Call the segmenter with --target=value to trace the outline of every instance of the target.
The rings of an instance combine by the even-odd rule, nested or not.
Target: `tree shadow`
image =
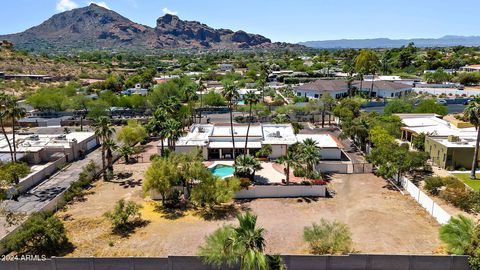
[[[319,197],[299,197],[301,198],[297,198],[297,202],[300,203],[306,203],[311,204],[309,203],[317,202],[319,201]]]
[[[227,204],[229,205],[224,205],[209,207],[204,207],[196,211],[195,215],[197,215],[204,219],[204,220],[209,221],[228,220],[236,218],[236,216],[242,212],[250,211],[252,209],[245,204],[239,204],[238,206],[235,204]]]
[[[139,218],[130,222],[124,226],[119,228],[113,228],[112,233],[119,236],[123,238],[127,238],[132,234],[139,228],[141,228],[147,226],[150,222],[150,221]]]
[[[189,210],[185,207],[174,207],[167,205],[164,206],[159,203],[156,203],[154,207],[154,211],[160,213],[162,218],[163,218],[171,220],[175,220],[186,216],[186,211]]]

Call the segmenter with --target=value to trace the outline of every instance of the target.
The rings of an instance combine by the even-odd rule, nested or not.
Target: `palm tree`
[[[165,136],[164,138],[165,123],[168,118],[167,112],[162,108],[158,108],[154,113],[152,118],[151,118],[147,124],[147,131],[155,136],[160,136],[161,146],[161,153],[163,156],[164,152],[164,144]]]
[[[477,136],[476,141],[473,158],[472,165],[472,167],[470,175],[470,179],[476,179],[476,174],[478,155],[480,140],[480,103],[477,101],[472,101],[465,107],[464,112],[464,117],[476,128],[477,132]]]
[[[324,127],[325,119],[326,112],[331,110],[335,103],[335,102],[334,98],[329,94],[331,93],[325,92],[320,98],[321,107],[322,119],[322,128]],[[329,126],[330,124],[330,111],[329,114]]]
[[[316,142],[312,139],[310,138],[306,138],[301,144],[301,149],[300,160],[305,163],[306,167],[306,170],[309,175],[310,176],[314,176],[317,172],[315,168],[317,163],[320,162],[321,158],[320,148],[318,147]]]
[[[108,171],[111,173],[113,173],[113,152],[117,150],[118,147],[115,141],[111,139],[108,139],[104,144],[106,153],[107,167]]]
[[[288,150],[286,154],[287,155],[282,156],[275,161],[277,163],[281,164],[285,166],[286,182],[287,185],[289,185],[290,181],[290,168],[293,166],[297,166],[298,164],[298,156],[293,152],[295,151]]]
[[[195,110],[194,101],[198,99],[198,97],[196,93],[197,87],[195,84],[189,84],[185,87],[184,91],[185,99],[186,103],[190,106],[188,106],[190,110],[191,116],[190,115],[192,123],[194,120],[195,122]]]
[[[11,121],[12,127],[12,133],[13,153],[13,162],[17,162],[16,155],[16,144],[15,129],[16,121],[26,116],[26,112],[24,108],[20,107],[17,102],[16,98],[12,97],[7,107],[7,114]]]
[[[207,92],[207,88],[202,78],[200,78],[198,87],[197,91],[200,92],[200,102],[199,119],[199,123],[201,123],[202,116],[203,102],[203,94],[206,90]]]
[[[112,136],[115,131],[115,130],[112,125],[110,120],[108,117],[103,116],[99,118],[98,118],[96,123],[95,126],[95,134],[97,138],[101,141],[102,147],[102,164],[103,178],[105,182],[107,179],[106,172],[105,174],[106,169],[105,158],[106,152],[106,148],[105,144]]]
[[[0,93],[0,124],[2,131],[3,134],[8,145],[11,157],[11,160],[13,163],[14,159],[14,153],[11,142],[5,129],[6,121],[9,119],[8,108],[11,101],[11,96],[8,95],[4,93]]]
[[[452,217],[448,223],[443,225],[440,229],[439,234],[440,240],[446,244],[449,252],[458,255],[464,255],[468,253],[472,242],[472,237],[474,233],[475,227],[475,222],[471,219],[462,215],[458,215],[457,217]]]
[[[249,105],[249,118],[247,130],[246,135],[245,146],[244,150],[244,154],[247,154],[247,148],[249,133],[250,128],[252,119],[252,106],[260,102],[259,96],[252,91],[247,93],[244,96],[244,100],[247,105]]]
[[[224,84],[224,89],[222,90],[222,94],[227,101],[228,101],[230,114],[230,124],[231,130],[232,146],[232,157],[234,161],[236,163],[235,144],[234,132],[233,123],[233,104],[235,101],[239,96],[239,91],[238,93],[237,87],[234,82],[230,81],[225,81]]]
[[[175,151],[175,144],[178,139],[183,135],[183,131],[181,122],[171,118],[167,119],[164,125],[164,128],[162,132],[163,136],[168,140],[168,146],[171,151]]]
[[[369,99],[370,97],[371,99],[374,86],[374,77],[377,69],[379,65],[379,61],[377,56],[376,55],[372,50],[362,49],[355,59],[355,69],[360,73],[366,72],[367,74],[371,74],[372,76],[372,82],[371,87],[369,93]],[[363,75],[362,78],[361,83],[363,80]],[[362,91],[362,89],[359,90]]]
[[[125,160],[125,163],[128,164],[129,162],[129,156],[133,154],[134,152],[133,148],[132,147],[128,145],[124,145],[118,149],[119,154],[123,156]]]
[[[245,270],[265,270],[270,268],[268,262],[267,256],[264,254],[265,242],[263,235],[266,231],[262,228],[258,228],[256,222],[258,217],[248,212],[237,216],[239,222],[238,226],[227,225],[217,230],[206,238],[206,245],[201,247],[199,254],[206,263],[219,267],[226,263],[229,265],[240,262],[240,269]]]
[[[240,176],[244,177],[248,177],[250,180],[254,180],[255,172],[262,169],[262,167],[260,163],[257,159],[250,155],[241,155],[236,158],[235,167],[235,173]]]
[[[294,135],[298,135],[300,131],[304,129],[304,126],[301,124],[297,122],[292,122],[291,125],[293,129],[294,133]]]

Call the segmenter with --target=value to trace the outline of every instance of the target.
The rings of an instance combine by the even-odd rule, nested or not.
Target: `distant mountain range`
[[[7,40],[13,43],[16,48],[38,51],[62,51],[66,52],[74,50],[135,50],[148,51],[171,50],[200,50],[266,48],[299,48],[304,46],[285,43],[272,43],[270,39],[260,35],[247,33],[243,31],[234,31],[226,29],[215,29],[196,21],[183,21],[176,16],[167,14],[157,19],[156,27],[154,28],[136,23],[113,11],[93,4],[86,7],[75,9],[57,14],[39,25],[20,33],[5,35],[0,35],[0,40]]]
[[[480,46],[480,36],[450,36],[452,35],[434,39],[436,38],[425,38],[403,39],[390,39],[386,38],[366,39],[349,39],[333,40],[300,42],[298,44],[313,48],[325,49],[340,48],[352,48],[356,49],[363,48],[395,48],[407,45],[412,42],[418,47],[442,47],[459,46],[459,45],[472,47],[475,46]]]

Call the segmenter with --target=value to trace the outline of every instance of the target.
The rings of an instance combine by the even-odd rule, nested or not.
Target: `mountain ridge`
[[[167,14],[158,18],[155,27],[151,27],[134,22],[112,10],[107,9],[92,3],[88,6],[56,14],[45,21],[22,32],[0,36],[0,40],[7,40],[13,43],[18,48],[36,51],[64,51],[88,49],[111,50],[130,50],[135,49],[148,51],[169,50],[185,50],[194,49],[198,50],[225,49],[285,48],[304,47],[299,45],[284,43],[272,43],[271,40],[261,35],[248,33],[244,31],[234,31],[222,28],[216,29],[197,21],[181,20],[178,16]]]
[[[378,38],[364,39],[345,39],[329,40],[311,41],[299,42],[297,44],[312,48],[324,49],[345,48],[361,49],[362,48],[395,48],[407,45],[412,42],[418,47],[440,47],[463,46],[480,46],[480,36],[469,36],[448,35],[438,38],[423,38],[401,39]]]

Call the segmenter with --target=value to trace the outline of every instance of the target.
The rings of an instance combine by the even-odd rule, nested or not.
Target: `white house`
[[[247,154],[253,155],[265,145],[271,145],[272,151],[269,157],[273,159],[278,158],[286,154],[288,147],[307,138],[311,138],[317,142],[318,147],[322,148],[322,159],[329,160],[340,160],[342,144],[332,136],[328,134],[315,134],[295,135],[291,124],[254,124],[250,126],[247,148]],[[224,124],[194,124],[186,136],[180,138],[176,143],[175,150],[178,153],[188,153],[200,150],[205,160],[216,159],[230,159],[233,157],[232,152],[233,147],[230,123]],[[245,124],[234,124],[235,151],[237,156],[244,153],[246,134],[248,126]],[[161,153],[161,143],[158,146],[158,152]]]

